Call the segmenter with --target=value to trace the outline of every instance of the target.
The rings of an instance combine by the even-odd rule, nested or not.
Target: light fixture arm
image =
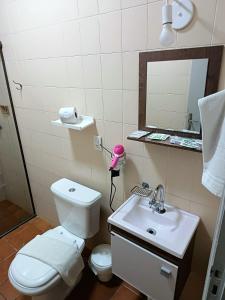
[[[186,28],[191,22],[193,18],[194,14],[194,6],[191,0],[173,0],[172,9],[172,13],[173,23],[172,25],[173,29],[178,30],[180,30]]]
[[[164,0],[164,4],[162,7],[162,31],[160,35],[160,41],[163,46],[168,46],[172,45],[175,41],[175,34],[174,30],[179,30],[184,28],[189,25],[192,20],[194,12],[194,8],[193,4],[191,0],[173,0],[172,6],[169,0]]]
[[[168,24],[172,24],[173,19],[172,18],[172,7],[168,2],[168,1],[166,1],[167,3],[164,6],[163,4],[162,11],[162,25]]]

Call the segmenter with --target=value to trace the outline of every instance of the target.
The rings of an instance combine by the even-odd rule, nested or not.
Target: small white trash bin
[[[89,261],[89,265],[93,272],[98,277],[100,281],[105,282],[110,281],[112,277],[112,261],[111,246],[107,244],[101,244],[94,248],[90,256]]]

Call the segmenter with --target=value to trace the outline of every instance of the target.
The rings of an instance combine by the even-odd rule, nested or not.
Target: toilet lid
[[[17,254],[10,267],[10,270],[13,277],[16,282],[21,285],[30,288],[34,288],[39,287],[44,285],[57,276],[58,272],[54,269],[48,265],[34,258],[26,256],[21,254]]]
[[[112,258],[111,249],[110,245],[106,244],[102,244],[94,248],[91,255],[91,259],[92,263],[98,266],[103,268],[106,267],[111,267],[112,265]]]
[[[46,284],[58,275],[58,271],[53,268],[45,263],[38,260],[32,257],[26,256],[18,253],[12,262],[10,268],[11,273],[15,281],[19,284],[25,287],[30,288],[36,288],[42,286]],[[47,231],[43,235],[56,239],[63,241],[78,248],[82,253],[85,243],[83,239],[69,232],[61,226],[55,228]]]

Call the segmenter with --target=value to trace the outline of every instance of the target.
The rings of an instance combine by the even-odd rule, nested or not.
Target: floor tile
[[[140,295],[140,292],[138,290],[128,283],[124,281],[123,284],[124,286],[132,291],[138,295]]]
[[[139,295],[135,293],[130,289],[123,285],[121,285],[113,296],[110,300],[138,300],[145,299],[145,297],[140,294]]]
[[[86,267],[83,273],[83,276],[79,284],[75,288],[72,292],[67,299],[68,300],[80,299],[85,300],[109,300],[113,296],[120,285],[121,284],[121,280],[115,277],[108,283],[103,283],[98,280],[97,280],[96,276],[92,273],[88,267]]]
[[[0,263],[0,286],[6,281],[8,280],[8,269],[11,263],[11,262],[15,256],[16,255],[11,255]]]
[[[52,227],[49,223],[42,219],[38,217],[36,217],[32,219],[28,222],[33,225],[37,228],[38,231],[39,229],[40,233],[42,233],[52,228]]]
[[[32,226],[26,227],[22,230],[16,231],[11,233],[6,237],[10,244],[18,250],[37,235],[41,232],[35,228],[35,227],[31,225]]]
[[[27,212],[20,207],[13,203],[7,200],[2,200],[4,201],[0,201],[0,235],[2,235],[4,234],[20,223],[30,218],[31,214]]]
[[[8,300],[14,300],[21,294],[15,289],[14,288],[9,281],[8,279],[5,283],[0,286],[0,294],[1,294]]]
[[[29,296],[24,295],[20,295],[14,300],[31,300],[33,299]],[[1,300],[1,299],[0,298],[0,300]]]
[[[10,245],[6,239],[2,238],[1,240],[0,238],[0,262],[8,257],[14,253],[15,253],[15,249]]]

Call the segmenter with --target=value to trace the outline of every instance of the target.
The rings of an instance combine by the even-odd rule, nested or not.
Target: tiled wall
[[[18,120],[36,207],[39,215],[54,223],[56,219],[56,213],[49,187],[54,180],[63,177],[67,177],[94,188],[102,192],[102,216],[106,217],[110,212],[108,207],[109,183],[108,164],[110,159],[103,153],[94,151],[93,142],[93,135],[101,135],[105,146],[110,148],[116,143],[124,143],[127,151],[127,164],[123,175],[116,180],[118,188],[115,207],[122,202],[133,185],[145,181],[155,185],[162,182],[166,187],[167,201],[199,215],[202,220],[197,236],[195,254],[195,265],[205,266],[210,247],[219,201],[205,190],[201,185],[202,158],[200,154],[154,146],[150,146],[125,140],[128,133],[137,129],[138,105],[138,51],[161,49],[159,38],[161,27],[161,9],[162,1],[144,0],[2,0],[0,10],[0,34],[3,45]],[[196,7],[195,18],[189,28],[177,33],[176,43],[172,46],[179,48],[225,43],[224,0],[193,0]],[[81,133],[52,127],[50,122],[57,117],[57,110],[64,105],[76,105],[81,113],[93,115],[97,124]],[[16,90],[12,83],[12,79],[21,82],[24,86],[22,93]],[[223,64],[220,87],[223,88],[225,84],[225,64]],[[107,235],[106,223],[102,221],[102,237]]]

